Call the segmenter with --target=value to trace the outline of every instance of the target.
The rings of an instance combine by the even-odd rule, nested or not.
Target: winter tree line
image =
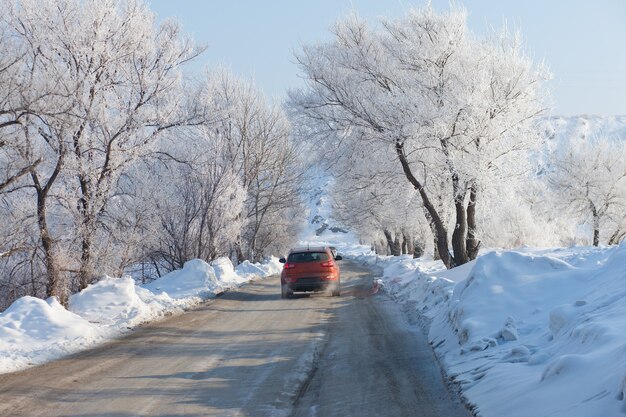
[[[430,252],[450,268],[474,259],[482,247],[512,247],[524,245],[614,244],[625,235],[626,159],[624,143],[609,137],[576,137],[565,143],[557,141],[545,116],[550,104],[547,92],[549,72],[531,59],[518,34],[503,30],[481,38],[468,31],[465,10],[455,7],[441,13],[427,7],[410,11],[403,17],[372,24],[353,16],[340,20],[332,29],[333,39],[304,47],[295,57],[306,86],[290,92],[283,107],[267,100],[252,83],[240,79],[224,69],[208,70],[191,80],[182,75],[183,66],[203,52],[174,21],[158,22],[142,0],[0,0],[0,211],[0,309],[21,295],[56,296],[62,301],[104,275],[119,276],[142,264],[153,277],[181,267],[187,260],[198,258],[210,261],[220,256],[257,261],[271,254],[281,254],[295,242],[305,213],[302,196],[312,161],[335,178],[332,191],[334,215],[382,253],[394,254]]]
[[[375,26],[353,15],[333,26],[331,40],[304,47],[296,58],[307,87],[290,93],[289,108],[299,135],[315,139],[338,183],[334,190],[335,212],[342,221],[356,228],[363,240],[373,242],[378,251],[389,254],[414,253],[419,256],[427,248],[450,269],[474,259],[481,247],[516,247],[522,245],[616,244],[626,234],[626,141],[609,137],[574,137],[558,142],[546,116],[550,104],[547,86],[550,75],[544,64],[533,62],[519,35],[504,29],[479,38],[468,30],[466,10],[454,6],[441,14],[426,6],[397,19],[383,19]]]
[[[148,265],[154,276],[179,268],[188,260],[198,258],[210,261],[220,256],[257,261],[292,244],[295,237],[291,232],[301,224],[302,203],[298,197],[302,174],[300,152],[291,137],[289,124],[282,108],[265,99],[255,86],[221,69],[209,71],[191,81],[183,79],[181,67],[202,52],[174,21],[157,24],[153,13],[143,1],[85,0],[0,0],[0,178],[0,307],[5,307],[14,299],[27,294],[40,297],[56,296],[64,303],[68,297],[106,274],[119,277],[136,264]]]

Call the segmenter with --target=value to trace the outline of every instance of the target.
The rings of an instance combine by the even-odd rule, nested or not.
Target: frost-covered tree
[[[240,214],[242,225],[241,233],[235,246],[238,260],[249,259],[257,261],[291,243],[292,230],[296,229],[301,205],[299,190],[302,175],[301,158],[296,144],[290,137],[291,131],[289,123],[282,110],[274,104],[268,102],[253,84],[237,78],[224,69],[206,73],[206,79],[202,87],[207,121],[212,114],[214,120],[207,123],[207,129],[213,141],[224,143],[222,156],[232,167],[246,193],[246,198]]]
[[[25,126],[35,109],[40,110],[49,91],[46,85],[39,85],[36,90],[31,88],[33,69],[27,57],[27,49],[14,37],[6,20],[8,14],[4,13],[0,15],[0,237],[0,277],[0,294],[9,293],[15,297],[31,292],[36,293],[40,286],[37,278],[40,272],[33,252],[40,242],[32,237],[34,222],[31,214],[34,210],[34,199],[22,198],[25,193],[22,188],[30,175],[41,161],[32,148]],[[14,204],[17,200],[21,204]],[[30,280],[24,279],[28,275]]]
[[[197,258],[209,262],[219,256],[228,255],[229,248],[236,240],[242,226],[240,215],[245,199],[245,189],[230,163],[224,156],[226,143],[215,139],[211,127],[198,126],[176,131],[167,142],[174,140],[178,143],[169,147],[176,159],[167,161],[165,165],[158,161],[147,171],[140,187],[155,191],[154,196],[145,196],[154,212],[154,225],[147,232],[155,236],[147,242],[145,253],[159,266],[168,271],[181,268],[186,261]]]
[[[209,262],[219,256],[231,256],[233,260],[259,260],[271,254],[280,253],[293,243],[300,223],[301,204],[298,189],[302,176],[300,154],[290,136],[290,127],[281,109],[265,100],[254,84],[241,80],[222,68],[214,71],[207,70],[199,84],[187,93],[189,104],[199,116],[196,123],[170,131],[158,146],[160,158],[153,159],[138,177],[142,178],[139,186],[133,186],[130,194],[145,193],[140,189],[149,190],[146,199],[157,227],[147,228],[145,232],[147,239],[138,256],[150,261],[158,271],[180,268],[189,259],[199,258]]]
[[[449,13],[437,13],[430,7],[410,11],[406,18],[382,21],[382,29],[375,29],[354,16],[340,22],[333,28],[334,40],[306,47],[296,58],[307,82],[307,88],[292,93],[290,99],[297,122],[306,124],[317,140],[340,142],[355,140],[360,142],[379,141],[387,145],[384,149],[395,157],[407,181],[419,194],[422,203],[415,210],[423,211],[432,231],[439,254],[447,268],[461,264],[476,255],[479,245],[477,233],[477,206],[482,188],[506,176],[507,171],[523,171],[517,161],[523,161],[527,150],[538,143],[534,120],[544,109],[542,82],[547,76],[541,67],[536,67],[524,53],[518,37],[503,32],[492,39],[478,40],[467,31],[465,10],[453,7]],[[436,205],[439,198],[454,210],[451,239],[452,254],[448,248],[449,224]]]
[[[15,140],[27,145],[33,161],[42,161],[30,169],[31,184],[37,204],[37,216],[48,281],[47,295],[58,295],[62,301],[66,300],[68,284],[62,272],[76,273],[79,288],[83,288],[95,279],[95,254],[103,255],[102,248],[96,248],[101,236],[106,235],[110,227],[104,221],[110,199],[115,195],[117,182],[131,163],[150,154],[156,137],[164,130],[184,122],[187,116],[179,114],[181,95],[178,67],[199,53],[190,40],[181,36],[179,27],[170,21],[156,26],[154,15],[142,1],[112,1],[69,0],[57,1],[3,0],[3,29],[23,53],[21,59],[30,72],[19,75],[29,77],[28,86],[32,91],[46,91],[45,106],[28,107],[28,123],[20,122],[26,131],[25,137],[15,136]],[[79,258],[74,257],[70,245],[78,245]]]
[[[561,146],[552,150],[549,166],[548,183],[555,194],[555,204],[563,211],[579,221],[579,224],[590,223],[592,232],[592,244],[597,247],[602,240],[610,244],[618,243],[626,232],[623,219],[626,212],[626,144],[622,141],[615,141],[604,137],[588,138],[570,138],[565,147]]]
[[[14,298],[23,295],[56,296],[64,303],[71,291],[80,290],[104,274],[121,275],[135,265],[153,261],[155,268],[175,269],[196,256],[209,261],[218,256],[231,255],[258,260],[291,244],[301,207],[298,191],[302,173],[298,148],[291,138],[289,124],[280,107],[267,101],[251,83],[244,82],[223,71],[215,71],[199,82],[182,81],[180,67],[203,51],[181,33],[179,25],[166,21],[159,24],[143,0],[0,0],[0,162],[0,297]]]
[[[24,124],[34,111],[41,111],[49,91],[46,85],[39,85],[36,90],[32,88],[33,76],[33,66],[27,55],[28,49],[14,37],[6,20],[9,14],[4,14],[0,19],[0,193],[5,191],[21,178],[30,173],[40,161],[32,157],[30,148],[24,136],[23,128]]]
[[[329,159],[328,169],[336,179],[332,184],[333,215],[335,219],[355,230],[363,241],[372,242],[383,249],[384,253],[399,255],[403,253],[411,253],[416,239],[423,245],[423,227],[427,226],[420,216],[414,216],[415,206],[421,204],[417,194],[404,179],[402,173],[394,159],[389,157],[389,153],[376,147],[384,144],[377,142],[369,142],[366,146],[362,143],[355,147],[356,141],[343,142],[344,147],[353,146],[348,152],[345,148],[334,153],[334,149],[325,149],[325,151],[335,155]]]

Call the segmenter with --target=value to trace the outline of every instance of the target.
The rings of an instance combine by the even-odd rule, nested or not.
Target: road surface
[[[342,265],[343,292],[340,298],[319,294],[281,301],[278,278],[254,282],[211,301],[197,309],[142,328],[125,337],[92,350],[22,372],[0,376],[0,416],[62,416],[66,417],[121,416],[197,417],[204,416],[378,416],[471,417],[456,397],[446,390],[432,352],[423,335],[403,324],[397,308],[389,298],[372,287],[373,274],[366,268],[344,261]]]

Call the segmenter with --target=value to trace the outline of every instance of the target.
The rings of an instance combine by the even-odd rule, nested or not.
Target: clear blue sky
[[[554,76],[551,87],[555,107],[552,113],[558,115],[596,114],[601,115],[626,115],[626,0],[466,0],[457,2],[466,7],[469,13],[469,27],[474,33],[483,34],[488,26],[501,27],[505,19],[510,27],[521,28],[529,49],[536,60],[546,60]],[[373,21],[381,16],[396,17],[405,13],[410,7],[423,5],[425,1],[413,0],[148,0],[159,18],[176,17],[197,42],[208,46],[208,50],[189,69],[192,73],[206,66],[225,65],[241,76],[254,79],[259,87],[269,96],[281,99],[288,88],[301,86],[297,68],[293,61],[293,51],[299,49],[300,45],[329,38],[328,27],[340,17],[353,10],[361,16]],[[448,8],[449,0],[432,0],[436,9]]]

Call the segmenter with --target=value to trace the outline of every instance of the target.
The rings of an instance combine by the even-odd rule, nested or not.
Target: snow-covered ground
[[[366,246],[358,244],[357,236],[334,223],[326,196],[318,195],[310,215],[309,226],[301,238],[301,244],[336,246],[342,254],[357,261],[378,266],[382,272],[380,278],[385,289],[403,308],[410,322],[423,325],[447,375],[458,384],[465,399],[480,417],[615,417],[626,414],[626,242],[614,247],[530,248],[502,251],[485,251],[477,260],[449,271],[440,262],[422,258],[377,256]],[[91,346],[137,325],[189,307],[227,288],[239,285],[249,279],[279,272],[282,266],[274,258],[266,265],[241,264],[235,271],[228,260],[222,258],[211,266],[201,261],[190,261],[184,268],[145,286],[137,286],[130,278],[106,279],[73,296],[68,311],[52,299],[46,301],[27,297],[18,300],[0,316],[0,371],[7,372],[52,359]]]
[[[339,236],[328,236],[315,242],[338,246],[344,256],[383,268],[381,281],[386,291],[402,304],[410,322],[423,325],[448,377],[458,383],[466,400],[480,417],[616,417],[626,412],[626,242],[619,247],[595,248],[520,249],[485,253],[475,261],[449,271],[439,261],[374,255],[365,247]]]
[[[341,241],[345,255],[364,263],[375,264],[383,268],[382,285],[402,305],[411,323],[422,323],[448,377],[457,382],[465,399],[480,417],[616,417],[626,414],[626,241],[617,247],[594,248],[590,247],[496,251],[485,253],[475,261],[449,271],[439,262],[408,257],[380,257],[367,252],[367,248]]]
[[[626,391],[626,263],[626,242],[619,247],[605,248],[529,249],[486,253],[468,265],[450,271],[434,268],[432,262],[402,258],[375,258],[371,256],[360,256],[361,261],[376,262],[384,267],[383,285],[397,300],[410,308],[412,313],[430,319],[429,338],[448,376],[460,384],[464,396],[480,417],[542,416],[559,417],[608,417],[622,415],[626,409],[624,398]]]
[[[380,267],[383,272],[380,280],[384,288],[403,308],[410,323],[419,323],[426,331],[447,376],[457,383],[464,397],[479,417],[616,417],[626,414],[626,242],[614,247],[530,248],[502,251],[486,251],[475,261],[447,271],[441,262],[424,258],[377,256],[367,246],[359,245],[352,234],[325,232],[317,236],[312,225],[302,243],[335,245],[344,256]],[[330,214],[322,199],[318,213]]]
[[[32,365],[40,364],[88,348],[112,338],[117,337],[140,324],[156,320],[165,316],[183,311],[228,289],[236,287],[252,279],[265,277],[279,273],[283,267],[275,257],[262,264],[252,264],[246,261],[235,268],[228,258],[219,258],[210,265],[200,259],[187,262],[181,270],[174,271],[146,285],[138,285],[129,277],[104,279],[71,296],[67,310],[54,298],[43,300],[32,297],[23,297],[15,301],[10,307],[0,314],[0,373],[16,371]]]

